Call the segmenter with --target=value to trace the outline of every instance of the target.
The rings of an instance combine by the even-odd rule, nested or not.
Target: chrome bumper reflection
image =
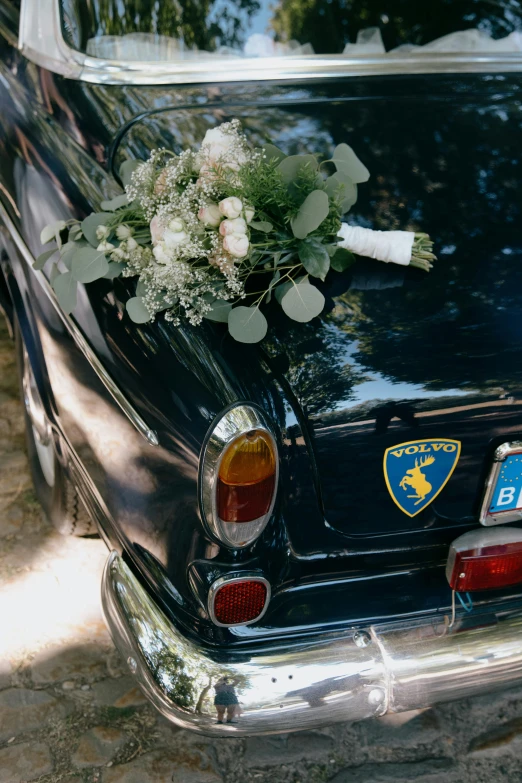
[[[147,696],[165,717],[183,727],[213,735],[248,735],[308,729],[341,721],[356,720],[430,705],[509,685],[522,680],[522,613],[499,619],[496,625],[442,635],[441,627],[425,624],[414,627],[371,627],[367,633],[347,634],[341,639],[282,647],[251,657],[221,650],[209,651],[184,638],[151,599],[118,554],[112,551],[105,568],[102,587],[103,610],[116,646]],[[223,677],[230,678],[223,688]]]

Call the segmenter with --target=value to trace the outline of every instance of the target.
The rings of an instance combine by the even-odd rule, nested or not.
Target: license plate
[[[515,444],[505,444],[497,450],[483,506],[483,511],[481,521],[483,525],[494,525],[522,519],[522,452],[519,441]]]

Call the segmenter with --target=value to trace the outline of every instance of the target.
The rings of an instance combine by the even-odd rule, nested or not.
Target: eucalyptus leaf
[[[313,190],[306,198],[295,217],[291,221],[291,227],[295,237],[299,239],[303,239],[309,234],[318,228],[323,221],[328,216],[329,210],[329,201],[327,193],[321,190]]]
[[[339,272],[343,272],[355,263],[355,257],[353,253],[345,248],[338,248],[334,254],[331,259],[331,268]]]
[[[69,271],[72,267],[72,259],[78,250],[85,247],[90,248],[90,246],[85,240],[79,240],[81,241],[68,242],[62,247],[61,252],[61,259]]]
[[[46,244],[54,238],[59,245],[59,235],[62,230],[66,228],[66,221],[60,220],[45,226],[42,230],[40,236],[40,240],[42,245]]]
[[[95,248],[100,244],[100,240],[96,237],[96,230],[98,226],[105,225],[114,220],[114,213],[101,212],[99,213],[93,213],[83,220],[81,224],[82,233],[91,246]]]
[[[145,305],[142,297],[137,296],[129,299],[126,304],[126,308],[129,316],[134,323],[145,323],[151,321],[152,317]]]
[[[255,343],[260,341],[266,336],[268,325],[265,317],[258,308],[252,307],[239,306],[231,309],[228,318],[228,328],[232,337],[238,341],[244,343]]]
[[[82,238],[81,224],[75,224],[69,229],[68,241],[71,242],[77,241]]]
[[[52,286],[55,292],[61,308],[67,314],[71,313],[76,308],[77,294],[77,282],[70,271],[59,274],[55,277]]]
[[[359,159],[351,147],[345,143],[341,143],[335,148],[332,160],[339,171],[347,175],[355,183],[362,183],[368,181],[370,173],[366,167]]]
[[[262,150],[265,154],[265,160],[270,161],[275,160],[280,161],[288,157],[280,149],[271,143],[266,143],[268,144],[263,145]]]
[[[268,287],[268,291],[266,299],[267,303],[271,301],[272,293],[272,289],[276,286],[279,281],[281,277],[281,273],[278,269],[273,276]]]
[[[310,154],[304,154],[285,157],[276,168],[281,174],[284,181],[287,185],[291,183],[298,178],[302,168],[307,166],[313,170],[316,170],[319,165],[315,156]]]
[[[52,287],[54,286],[54,282],[57,277],[61,274],[55,261],[51,266],[49,277],[49,280]]]
[[[205,318],[212,321],[227,323],[228,321],[228,316],[233,306],[228,301],[221,299],[215,299],[211,304],[212,310],[204,315]]]
[[[285,313],[292,319],[299,322],[308,322],[321,313],[324,307],[325,299],[322,293],[314,286],[307,282],[302,282],[291,287],[282,298],[281,305]]]
[[[317,277],[324,281],[330,267],[330,257],[324,244],[317,239],[313,238],[308,238],[299,243],[298,248],[298,252],[299,258],[305,269],[312,276]]]
[[[142,165],[142,161],[136,160],[128,160],[124,161],[120,168],[119,173],[120,178],[125,188],[130,183],[132,175],[137,168]]]
[[[97,251],[90,247],[83,247],[78,250],[72,258],[71,267],[71,272],[77,281],[83,283],[89,283],[104,276],[107,272],[109,268],[108,262],[104,253]]]
[[[119,276],[120,276],[125,267],[125,264],[117,262],[111,261],[108,264],[108,268],[107,272],[103,276],[104,278],[109,279],[114,279]]]
[[[266,221],[251,221],[249,226],[254,229],[266,233],[270,232],[273,228],[273,226],[270,222]]]
[[[136,288],[136,297],[140,297],[144,296],[147,292],[147,284],[140,278],[139,277],[138,282]]]
[[[357,187],[348,176],[341,172],[336,172],[326,179],[325,184],[325,189],[329,196],[333,198],[342,193],[341,211],[343,215],[356,203],[358,194]]]
[[[290,280],[280,284],[275,287],[274,292],[274,296],[278,303],[281,303],[282,299],[287,292],[294,284]]]
[[[105,211],[114,211],[124,206],[128,206],[128,199],[125,193],[108,200],[101,201],[101,209]]]
[[[45,265],[48,259],[56,253],[58,249],[54,248],[53,249],[46,251],[38,256],[33,263],[33,268],[36,270],[41,270]]]

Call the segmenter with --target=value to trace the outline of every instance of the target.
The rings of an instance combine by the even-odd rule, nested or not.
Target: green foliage
[[[131,320],[136,323],[144,323],[149,322],[152,318],[150,313],[146,306],[142,297],[139,295],[128,300],[126,304],[126,309]]]
[[[304,240],[299,244],[298,251],[299,258],[305,269],[312,276],[317,277],[324,281],[327,273],[330,267],[330,257],[326,247],[317,239],[313,238],[309,238]]]
[[[77,300],[77,282],[70,271],[65,272],[67,273],[58,273],[54,278],[52,282],[52,286],[56,294],[59,303],[64,312],[69,314],[75,309]]]
[[[101,206],[102,210],[109,211],[114,211],[120,208],[128,205],[128,199],[125,193],[110,200],[106,200],[101,202]]]
[[[305,281],[297,284],[292,284],[281,300],[281,305],[285,313],[294,320],[300,322],[308,322],[321,313],[324,307],[325,300],[323,295],[316,287]]]
[[[342,143],[335,148],[332,160],[336,166],[338,172],[343,174],[356,184],[368,181],[370,174],[367,168],[358,158],[353,150],[349,145]]]
[[[102,212],[98,213],[93,213],[83,220],[81,224],[81,229],[85,238],[92,247],[97,248],[101,241],[96,237],[96,229],[102,225],[107,225],[113,221],[114,217],[113,213],[107,212]]]
[[[215,299],[212,303],[212,308],[210,312],[206,313],[204,317],[213,321],[227,323],[229,314],[233,306],[227,301],[220,299]]]
[[[48,259],[52,256],[58,251],[55,247],[50,250],[46,251],[38,256],[34,262],[32,267],[36,270],[41,270],[45,265]]]
[[[228,318],[228,326],[230,334],[239,342],[248,343],[254,343],[258,342],[264,338],[267,332],[268,325],[265,317],[258,308],[252,307],[238,306],[230,311]]]
[[[338,248],[331,259],[331,268],[338,272],[344,272],[356,261],[354,254],[345,248]]]
[[[71,272],[76,281],[83,283],[89,283],[100,278],[105,276],[109,270],[108,260],[104,254],[90,247],[81,247],[73,254],[71,262]]]
[[[299,239],[303,239],[318,228],[329,214],[329,201],[328,196],[324,190],[313,190],[307,197],[299,209],[295,217],[291,218],[291,226],[294,236]]]

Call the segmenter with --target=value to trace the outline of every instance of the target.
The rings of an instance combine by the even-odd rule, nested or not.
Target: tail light
[[[457,592],[468,592],[500,588],[522,583],[522,530],[511,528],[498,528],[484,530],[472,531],[456,539],[451,546],[446,569],[446,575],[451,588]]]
[[[209,613],[212,620],[216,625],[222,626],[247,625],[259,620],[266,610],[270,597],[270,585],[264,577],[243,574],[240,576],[219,578],[212,586],[209,593]]]
[[[250,406],[240,405],[227,411],[212,428],[201,458],[199,484],[202,516],[211,533],[226,545],[235,548],[242,548],[253,542],[261,533],[270,518],[276,497],[278,476],[278,457],[276,443],[261,412]]]

